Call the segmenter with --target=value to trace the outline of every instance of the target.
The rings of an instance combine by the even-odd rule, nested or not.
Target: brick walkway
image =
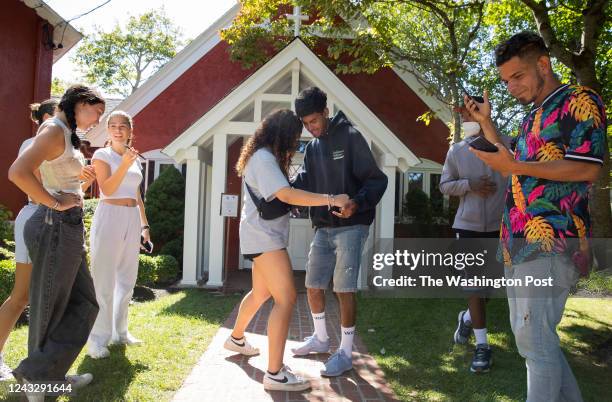
[[[284,362],[295,372],[310,380],[312,389],[304,392],[265,392],[261,383],[267,366],[267,351],[266,324],[272,305],[270,300],[261,308],[248,327],[246,335],[250,343],[262,351],[260,355],[248,358],[223,349],[223,343],[230,333],[237,314],[237,306],[216,334],[208,348],[174,397],[174,401],[323,401],[393,401],[397,399],[386,381],[383,372],[369,354],[357,334],[353,354],[353,370],[343,376],[331,379],[320,377],[320,373],[329,354],[314,355],[304,358],[293,357],[290,350],[304,337],[312,334],[313,327],[305,293],[298,293],[298,300],[290,328],[289,339],[286,346]],[[332,351],[336,350],[340,340],[338,309],[336,299],[328,295],[326,311],[328,331],[331,340]]]

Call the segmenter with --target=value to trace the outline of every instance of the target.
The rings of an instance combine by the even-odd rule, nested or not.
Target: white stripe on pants
[[[91,228],[90,240],[91,256],[91,271],[96,293],[96,298],[100,308],[96,320],[88,341],[105,347],[113,337],[125,337],[128,332],[128,307],[137,278],[140,244],[141,226],[139,208],[111,205],[101,201],[95,211]]]

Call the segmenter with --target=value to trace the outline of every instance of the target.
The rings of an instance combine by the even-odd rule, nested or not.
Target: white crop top
[[[39,128],[38,133],[47,126],[54,125],[62,128],[64,133],[65,149],[62,155],[55,159],[50,161],[43,161],[39,168],[43,186],[49,193],[53,194],[61,191],[82,194],[80,177],[82,168],[85,164],[85,158],[79,149],[75,149],[71,142],[71,130],[57,117],[47,119]]]
[[[129,168],[120,184],[114,193],[108,196],[107,197],[100,188],[100,199],[119,199],[124,198],[137,199],[138,190],[143,179],[143,177],[138,160],[135,160]],[[95,151],[92,157],[92,162],[97,159],[102,161],[109,165],[112,174],[114,174],[122,162],[122,156],[112,149],[112,147],[108,146]]]

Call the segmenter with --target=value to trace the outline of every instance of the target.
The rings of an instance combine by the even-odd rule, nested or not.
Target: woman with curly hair
[[[268,368],[263,379],[263,385],[265,390],[299,391],[307,389],[311,386],[308,381],[292,373],[288,367],[283,365],[283,357],[288,328],[296,299],[296,294],[291,264],[287,250],[289,235],[289,218],[288,207],[279,208],[280,212],[271,216],[265,211],[266,205],[283,203],[301,206],[314,206],[343,207],[350,200],[346,194],[336,196],[312,193],[292,188],[288,181],[288,170],[302,131],[302,122],[291,110],[283,109],[268,115],[261,123],[255,133],[243,147],[236,168],[245,185],[240,224],[240,249],[245,258],[253,261],[252,276],[253,288],[242,300],[233,330],[225,343],[225,348],[248,356],[257,355],[259,350],[248,343],[244,336],[245,329],[262,304],[271,297],[275,302],[268,320]]]
[[[80,150],[80,139],[76,133],[77,127],[86,130],[97,124],[105,108],[104,99],[97,93],[84,85],[74,85],[66,90],[58,105],[56,114],[41,125],[33,142],[17,159],[9,169],[9,179],[39,205],[37,209],[25,225],[24,238],[33,264],[30,287],[30,309],[28,355],[13,372],[17,380],[25,385],[33,383],[64,382],[66,374],[85,344],[98,312],[93,283],[87,264],[83,220],[83,194],[82,185],[85,160]],[[91,381],[91,374],[68,378],[74,389]],[[29,401],[44,401],[44,394],[31,394],[25,393]],[[35,176],[39,169],[42,183]]]

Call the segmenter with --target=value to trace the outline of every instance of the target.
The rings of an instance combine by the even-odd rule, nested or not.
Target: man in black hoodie
[[[310,207],[310,216],[315,232],[306,269],[306,284],[309,304],[314,322],[315,332],[300,345],[292,350],[295,355],[306,355],[310,353],[325,353],[329,351],[329,339],[327,335],[325,319],[325,292],[333,276],[333,291],[337,294],[340,305],[342,338],[339,349],[330,357],[321,373],[325,376],[338,376],[352,368],[352,346],[355,329],[356,307],[355,295],[363,248],[369,232],[369,226],[374,220],[376,206],[385,192],[388,181],[386,176],[377,166],[369,146],[359,131],[355,129],[341,110],[330,120],[326,94],[317,87],[311,87],[301,92],[295,102],[295,108],[305,127],[315,138],[306,146],[302,171],[293,183],[294,187],[314,192],[332,194],[348,194],[352,199],[348,206],[338,211],[325,207]]]

